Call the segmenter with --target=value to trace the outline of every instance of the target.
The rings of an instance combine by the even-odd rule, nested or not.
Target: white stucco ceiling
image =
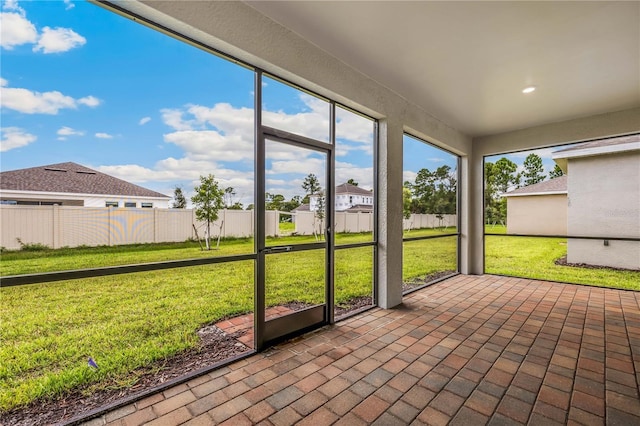
[[[420,106],[437,118],[472,136],[488,135],[553,122],[640,106],[640,2],[461,2],[333,1],[248,1],[250,6],[351,66]],[[534,84],[539,90],[529,95],[522,94],[522,88]]]

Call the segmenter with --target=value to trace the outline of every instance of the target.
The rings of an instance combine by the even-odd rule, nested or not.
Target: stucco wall
[[[578,236],[603,237],[603,240],[568,240],[568,262],[611,266],[635,269],[640,269],[640,242],[610,241],[608,246],[604,246],[604,238],[609,237],[625,237],[640,238],[640,152],[613,154],[569,159],[568,168],[568,229],[569,235]]]
[[[548,235],[567,235],[567,198],[566,194],[551,194],[553,195],[519,196],[512,196],[507,198],[507,234],[513,234]]]

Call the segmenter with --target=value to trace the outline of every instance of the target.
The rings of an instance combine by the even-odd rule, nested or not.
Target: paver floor
[[[640,425],[640,293],[505,277],[460,275],[406,296],[403,305],[390,311],[377,308],[257,354],[89,421],[90,425],[162,425],[261,424],[265,425],[310,424],[315,426],[376,424],[383,425],[427,424],[476,425],[527,424],[532,425],[581,424]]]

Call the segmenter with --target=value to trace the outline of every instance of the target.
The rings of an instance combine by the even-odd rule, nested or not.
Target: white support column
[[[402,124],[391,119],[379,121],[378,191],[378,280],[378,305],[386,310],[402,303],[402,208],[403,130]]]

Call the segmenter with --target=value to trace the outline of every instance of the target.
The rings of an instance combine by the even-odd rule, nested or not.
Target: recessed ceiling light
[[[527,94],[534,92],[536,90],[536,86],[527,86],[529,87],[525,87],[522,91],[522,93]]]

